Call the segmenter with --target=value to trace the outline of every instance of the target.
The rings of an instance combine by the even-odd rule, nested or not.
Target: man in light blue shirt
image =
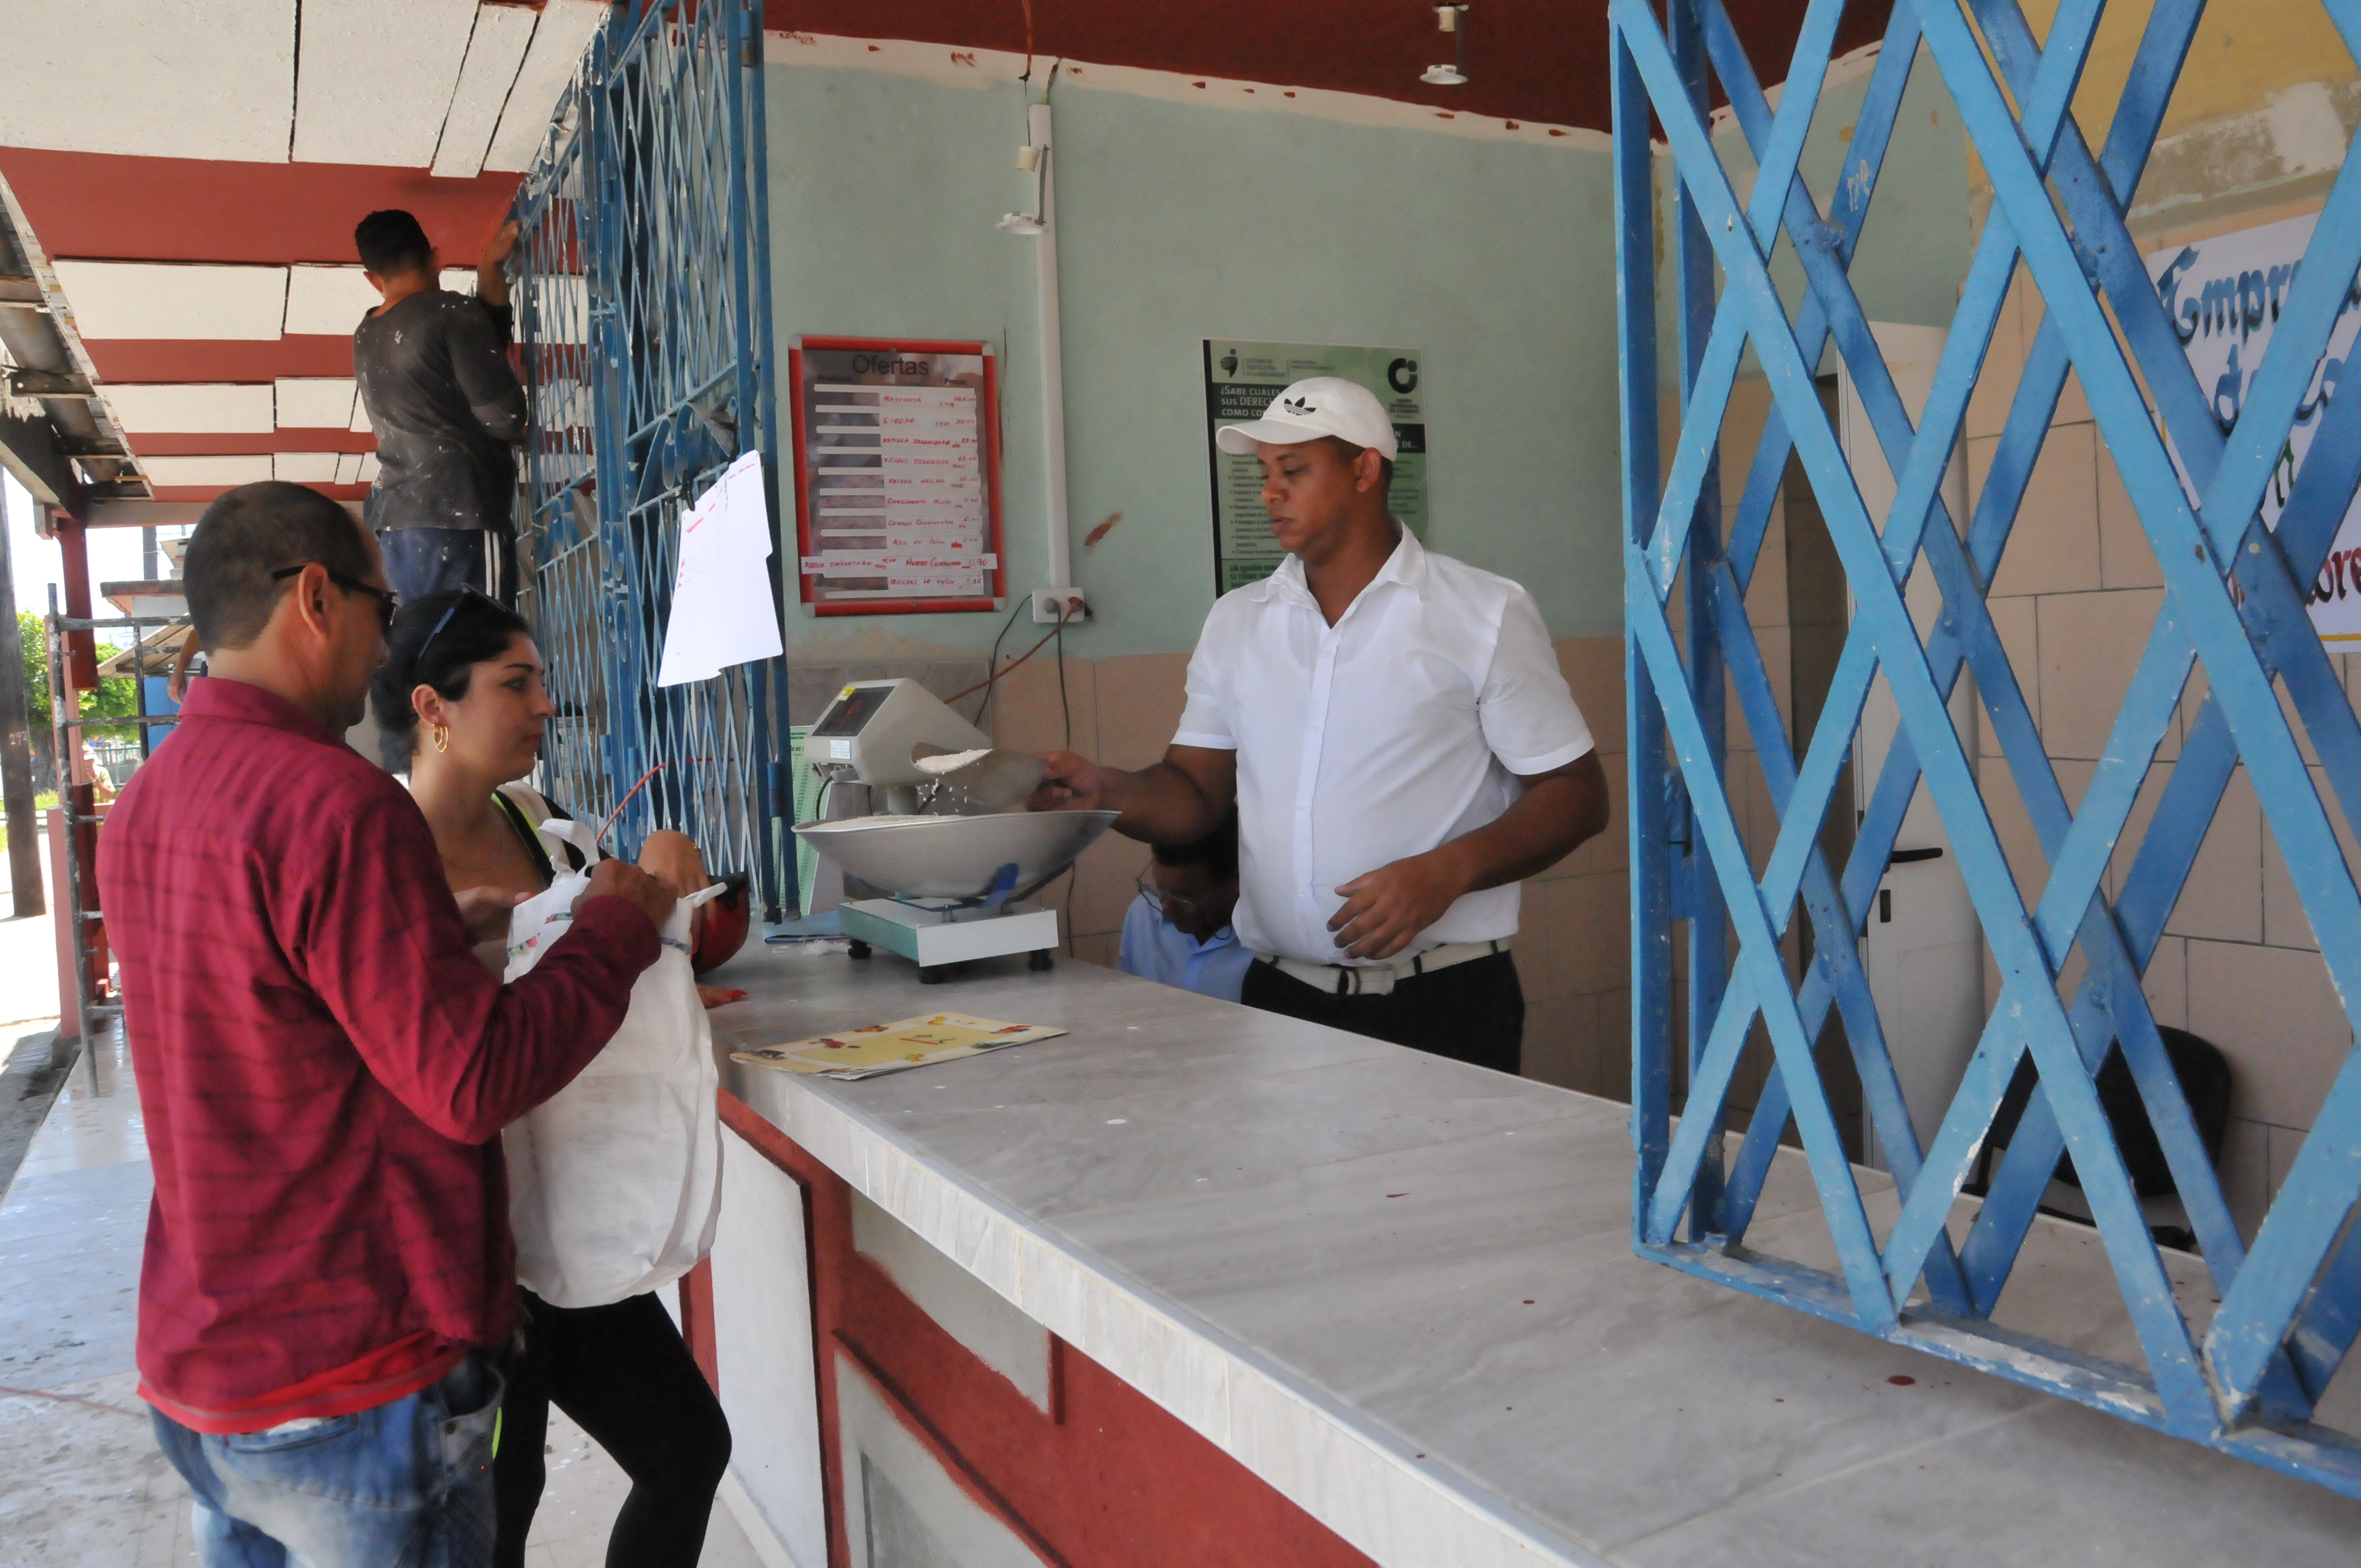
[[[1151,867],[1139,879],[1139,894],[1126,913],[1118,963],[1124,972],[1231,1002],[1237,1002],[1255,952],[1239,942],[1229,922],[1239,894],[1236,818],[1233,814],[1211,836],[1188,845],[1154,847]]]

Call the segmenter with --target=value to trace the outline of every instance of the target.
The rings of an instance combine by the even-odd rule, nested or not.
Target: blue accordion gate
[[[2038,42],[2015,0],[1896,0],[1831,204],[1823,212],[1795,170],[1827,76],[1843,0],[1810,5],[1774,112],[1720,0],[1612,0],[1633,908],[1634,1246],[1645,1257],[2360,1497],[2361,1443],[2309,1420],[2361,1328],[2361,1067],[2349,1053],[2249,1251],[2240,1239],[2139,983],[2235,767],[2250,773],[2350,1023],[2361,1023],[2361,898],[2274,685],[2285,689],[2346,819],[2361,822],[2361,726],[2304,609],[2361,475],[2361,398],[2333,400],[2274,531],[2257,510],[2361,264],[2361,164],[2343,164],[2243,410],[2227,432],[2216,422],[2125,223],[2205,0],[2157,0],[2104,144],[2093,150],[2069,111],[2106,0],[2064,0]],[[2070,369],[2078,377],[2166,578],[2161,612],[2079,808],[2070,810],[1984,601]],[[1922,783],[1939,811],[2003,981],[1963,1080],[1930,1146],[1915,1136],[1857,947],[1905,810]],[[1951,94],[1995,192],[1927,401],[1914,428],[1848,276],[1908,77],[1929,61]],[[1807,474],[1857,607],[1826,705],[1799,760],[1776,704],[1744,599],[1791,453]],[[1999,1327],[1990,1321],[2061,1150],[2071,1154],[2147,1365],[2114,1365]],[[2177,1303],[2093,1082],[2117,1041],[2169,1164],[2220,1303],[2200,1333]],[[1966,521],[1949,516],[1939,486],[2019,261],[2048,304],[1979,499]],[[1744,1245],[1755,1201],[1792,1116],[1840,1264],[1835,1274],[1761,1255]],[[1968,672],[2051,870],[2045,886],[2018,887],[1945,704]],[[1839,1015],[1901,1207],[1880,1245],[1812,1055],[1831,1010]],[[1844,865],[1830,865],[1818,838],[1873,681],[1883,675],[1903,719]],[[1813,375],[1829,344],[1844,360],[1899,494],[1883,520],[1865,506]],[[1661,464],[1652,115],[1672,151],[1663,221],[1673,283],[1681,414],[1668,469]],[[1774,402],[1734,514],[1723,517],[1718,444],[1736,375],[1751,346]],[[2160,804],[2112,902],[2103,882],[2196,663],[2210,681]],[[1723,714],[1731,707],[1750,730],[1780,828],[1759,881],[1733,816]],[[1961,1245],[1945,1224],[2026,1053],[2040,1081]],[[1741,1049],[1759,1017],[1777,1063],[1734,1157],[1721,1136]],[[1742,203],[1710,137],[1708,81],[1719,81],[1759,172]],[[1791,319],[1769,271],[1783,230],[1806,276],[1805,302]],[[1941,588],[1941,617],[1922,639],[1903,592],[1922,567]],[[1779,947],[1800,906],[1817,940],[1799,987]],[[1686,1038],[1675,1038],[1675,924],[1686,923]],[[2346,46],[2361,57],[2361,4],[2327,5]],[[2167,448],[2167,432],[2201,500],[2191,505]],[[2059,979],[2079,953],[2082,978],[2065,998]],[[1676,1056],[1687,1095],[1674,1125]]]
[[[769,290],[761,10],[752,0],[637,0],[619,8],[592,48],[514,204],[521,235],[512,268],[517,331],[533,411],[521,536],[526,576],[521,605],[542,640],[558,713],[545,764],[550,790],[580,815],[620,813],[615,841],[628,852],[659,826],[688,831],[716,872],[749,872],[771,918],[792,888],[778,808],[785,679],[775,665],[743,665],[689,685],[656,687],[683,511],[741,454],[762,453],[776,544],[776,422]]]

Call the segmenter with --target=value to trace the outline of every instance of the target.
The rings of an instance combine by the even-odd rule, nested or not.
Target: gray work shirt
[[[414,528],[512,530],[516,468],[512,449],[524,439],[527,413],[525,399],[506,358],[511,313],[472,296],[434,289],[409,296],[380,313],[365,316],[354,334],[354,365],[362,400],[378,441],[379,471],[364,510],[371,529]]]

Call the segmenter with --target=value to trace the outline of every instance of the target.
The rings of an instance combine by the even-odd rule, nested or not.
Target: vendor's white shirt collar
[[[1414,532],[1397,520],[1391,520],[1398,534],[1397,544],[1378,574],[1353,601],[1356,607],[1382,584],[1397,583],[1417,594],[1427,575],[1426,553]],[[1268,602],[1275,593],[1317,612],[1320,607],[1309,587],[1301,560],[1290,553],[1271,575],[1246,590],[1257,602]],[[1353,607],[1348,607],[1345,615],[1350,616]]]

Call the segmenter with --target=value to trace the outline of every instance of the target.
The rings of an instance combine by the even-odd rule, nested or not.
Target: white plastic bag
[[[657,1288],[686,1272],[707,1255],[720,1206],[718,1072],[689,957],[691,910],[717,889],[678,903],[664,931],[662,956],[638,978],[622,1026],[598,1057],[566,1087],[503,1133],[519,1278],[553,1306],[572,1309],[609,1304]],[[512,911],[505,981],[514,981],[571,927],[572,905],[588,884],[588,872],[561,871],[547,890]],[[540,831],[582,849],[588,864],[599,858],[594,829],[583,823],[551,820]]]

